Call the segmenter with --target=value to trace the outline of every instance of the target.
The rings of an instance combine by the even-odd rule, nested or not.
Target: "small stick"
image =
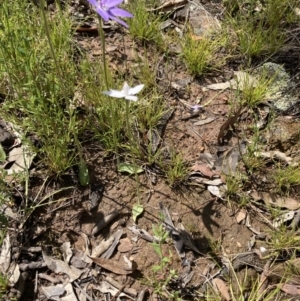
[[[36,295],[38,291],[38,271],[36,271],[35,278],[34,295],[35,294]]]
[[[113,301],[117,299],[115,298],[119,298],[118,297],[122,292],[125,288],[126,286],[129,282],[129,281],[128,279],[125,283],[113,297],[110,301]]]
[[[38,276],[41,280],[42,279],[46,280],[54,284],[57,284],[61,282],[61,281],[49,275],[43,273],[39,273],[41,274],[38,274]]]
[[[114,286],[118,289],[122,289],[123,286],[120,284],[115,280],[109,276],[106,276],[105,280]],[[135,297],[137,294],[136,290],[132,288],[125,288],[124,286],[123,290],[125,294],[126,293],[127,294]]]

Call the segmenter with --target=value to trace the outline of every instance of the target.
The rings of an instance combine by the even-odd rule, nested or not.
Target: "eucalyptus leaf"
[[[130,174],[130,175],[134,174],[138,174],[143,172],[143,169],[140,167],[134,164],[128,163],[120,163],[118,166],[118,171],[121,172],[125,172]]]
[[[137,217],[142,214],[144,209],[142,205],[138,204],[135,204],[132,209],[132,217],[134,221],[135,223],[137,218]]]

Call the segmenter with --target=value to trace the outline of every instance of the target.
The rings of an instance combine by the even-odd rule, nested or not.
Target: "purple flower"
[[[196,114],[200,112],[201,110],[202,112],[203,106],[199,105],[194,105],[190,107],[191,113],[192,114]]]
[[[133,16],[132,14],[125,10],[118,8],[117,6],[123,2],[123,0],[88,0],[89,3],[93,6],[95,10],[105,22],[106,22],[110,19],[115,21],[124,26],[128,28],[128,27],[127,23],[126,23],[117,17],[127,17],[132,18]]]

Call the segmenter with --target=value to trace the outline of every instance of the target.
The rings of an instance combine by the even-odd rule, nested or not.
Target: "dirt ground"
[[[37,279],[37,273],[41,272],[53,277],[58,277],[44,265],[38,268],[29,268],[28,262],[42,262],[41,248],[36,252],[30,251],[32,247],[44,247],[53,258],[62,259],[61,245],[70,241],[73,254],[87,251],[87,240],[91,251],[118,231],[122,230],[121,242],[117,246],[110,259],[119,266],[124,264],[124,256],[132,257],[137,266],[132,273],[119,275],[105,268],[84,266],[94,271],[89,282],[97,285],[108,275],[125,287],[135,289],[137,293],[146,290],[145,300],[154,300],[153,287],[153,266],[159,264],[159,257],[150,242],[139,237],[128,228],[134,225],[131,212],[134,205],[140,202],[144,208],[143,214],[137,218],[136,227],[147,231],[153,235],[152,226],[161,224],[160,204],[167,208],[176,228],[179,223],[183,225],[199,252],[185,248],[185,256],[191,264],[192,278],[185,286],[179,282],[170,283],[169,290],[173,289],[179,291],[183,299],[194,300],[201,297],[201,291],[205,282],[216,273],[224,273],[223,279],[227,279],[224,270],[226,258],[236,265],[237,278],[241,280],[245,278],[244,291],[251,290],[251,286],[259,277],[266,262],[258,257],[245,258],[241,265],[234,260],[237,255],[247,253],[255,236],[255,250],[262,246],[266,248],[273,231],[263,217],[267,214],[255,203],[242,207],[234,199],[220,198],[210,193],[204,185],[190,178],[176,187],[170,187],[164,178],[157,176],[149,169],[138,177],[138,185],[135,177],[118,173],[112,160],[102,149],[100,145],[85,145],[85,157],[89,158],[88,165],[91,178],[91,184],[85,188],[79,185],[75,169],[69,171],[58,179],[50,177],[40,195],[40,190],[44,181],[43,171],[33,172],[30,181],[30,199],[42,197],[61,188],[71,187],[52,198],[47,205],[37,208],[27,221],[21,231],[19,221],[11,221],[9,227],[13,247],[23,247],[24,251],[14,255],[17,263],[23,264],[26,278],[21,300],[43,300],[40,286],[47,286],[49,282],[44,279]],[[156,67],[161,79],[157,79],[158,90],[165,96],[166,107],[174,110],[166,125],[163,136],[164,145],[181,152],[186,163],[191,167],[197,163],[201,154],[209,152],[216,161],[220,156],[221,150],[225,147],[235,147],[238,143],[237,135],[230,131],[219,141],[220,130],[232,112],[228,102],[232,96],[228,90],[222,92],[205,89],[206,85],[228,81],[239,67],[238,62],[231,60],[220,72],[209,74],[203,78],[192,78],[178,57],[174,55],[171,61],[166,62],[163,56]],[[133,42],[129,36],[112,26],[106,30],[107,38],[107,50],[110,68],[126,68],[122,63],[125,59],[133,65],[136,60],[133,49],[143,55],[140,45]],[[300,61],[298,45],[287,45],[284,50],[272,58],[272,62],[283,64],[291,75],[299,74]],[[90,53],[91,58],[97,60],[101,54],[97,32],[78,32],[75,37],[78,45]],[[272,181],[268,176],[268,170],[273,168],[266,165],[265,169],[252,176],[253,182],[244,182],[245,190],[250,189],[268,191],[274,187]],[[173,244],[172,237],[163,246],[163,252],[171,258],[170,268],[176,270],[179,275],[183,275],[187,269]],[[245,136],[250,135],[249,124],[254,121],[245,111],[241,118],[237,131]],[[92,234],[96,224],[111,213],[117,211],[117,216],[98,233]],[[222,8],[219,1],[208,1],[202,5],[213,15],[221,14]],[[209,103],[198,116],[190,118],[189,106]],[[193,124],[211,117],[211,122],[198,126]],[[298,149],[298,141],[294,140],[286,148]],[[94,290],[94,300],[103,300],[99,291]],[[291,190],[291,197],[299,197],[297,187]],[[22,200],[17,191],[15,209]],[[233,288],[238,292],[238,284],[233,276]],[[298,120],[293,118],[292,122],[298,127]],[[15,296],[16,292],[12,289],[9,297]],[[259,233],[265,233],[267,237],[259,237]],[[60,273],[61,281],[67,278]],[[240,216],[247,215],[248,222]],[[274,142],[272,150],[278,149]],[[148,54],[150,66],[152,57]],[[165,295],[165,300],[171,298]]]

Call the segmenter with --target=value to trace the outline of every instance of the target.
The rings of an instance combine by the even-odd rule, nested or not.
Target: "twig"
[[[82,288],[78,285],[76,281],[73,282],[75,285],[83,294],[89,301],[94,301]]]
[[[129,281],[128,279],[125,283],[113,297],[110,301],[115,301],[116,297],[117,299],[118,297],[122,292],[126,286],[129,282]]]
[[[106,276],[105,280],[114,286],[118,289],[122,289],[122,286],[123,288],[124,293],[125,293],[132,296],[136,297],[137,293],[136,290],[135,290],[131,288],[126,288],[124,287],[116,281],[112,278],[110,276]]]

